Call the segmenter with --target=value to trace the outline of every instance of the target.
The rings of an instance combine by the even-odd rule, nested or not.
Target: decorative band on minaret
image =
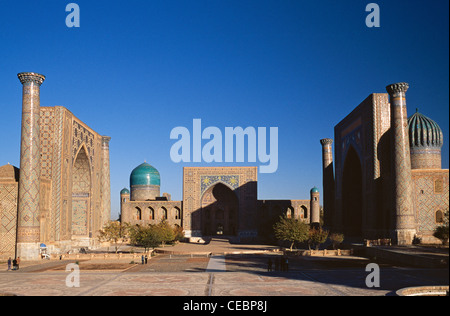
[[[22,111],[21,141],[20,162],[20,176],[19,180],[17,244],[16,255],[24,259],[33,259],[39,257],[40,227],[39,217],[40,171],[40,131],[39,127],[40,115],[40,86],[45,81],[45,76],[34,73],[27,72],[25,73],[19,73],[18,77],[23,86]]]
[[[392,151],[393,169],[393,183],[395,224],[393,233],[397,243],[401,245],[411,244],[416,233],[415,226],[415,218],[412,199],[412,187],[411,164],[409,141],[406,101],[406,92],[410,86],[406,83],[397,83],[386,86],[386,89],[390,96],[391,112],[391,137],[393,152]]]
[[[323,192],[324,214],[324,226],[333,226],[334,206],[334,198],[335,200],[334,191],[334,180],[333,159],[332,146],[333,140],[328,138],[324,139],[321,139],[320,142],[322,146],[323,176]]]
[[[102,227],[110,220],[111,208],[111,204],[110,181],[110,162],[109,143],[112,137],[106,136],[102,136],[102,178],[101,182],[102,184],[101,188],[102,210],[101,218],[102,224],[101,222]]]

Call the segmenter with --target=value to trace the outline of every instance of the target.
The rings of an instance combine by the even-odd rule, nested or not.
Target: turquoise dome
[[[313,187],[315,188],[312,188],[310,192],[313,193],[319,193],[319,191],[317,187]]]
[[[436,122],[427,117],[420,113],[416,109],[416,113],[411,116],[408,120],[409,138],[410,143],[410,147],[442,147],[443,143],[443,134],[441,129]]]
[[[160,175],[157,169],[145,162],[144,163],[135,168],[132,172],[130,176],[130,186],[141,185],[153,185],[160,186]]]
[[[121,196],[123,194],[130,194],[130,191],[126,188],[125,188],[121,190],[120,192]]]

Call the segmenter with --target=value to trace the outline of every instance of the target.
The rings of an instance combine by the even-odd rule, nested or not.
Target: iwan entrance
[[[238,199],[235,192],[226,185],[222,183],[217,183],[206,190],[202,197],[201,202],[202,226],[202,234],[208,236],[233,235],[237,235],[238,219],[238,210],[239,206]]]

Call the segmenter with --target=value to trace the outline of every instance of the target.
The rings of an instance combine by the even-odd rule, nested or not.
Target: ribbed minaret
[[[324,214],[324,225],[329,227],[333,226],[332,219],[334,212],[334,205],[335,201],[334,190],[334,182],[333,159],[332,146],[333,140],[328,138],[324,139],[321,139],[320,142],[322,146],[323,176],[323,192]]]
[[[110,164],[109,143],[112,137],[106,136],[102,136],[102,167],[101,190],[102,208],[101,221],[101,227],[110,221],[111,211],[111,204],[110,181]]]
[[[39,217],[40,171],[40,131],[39,127],[40,113],[40,87],[46,77],[40,74],[28,73],[19,73],[18,77],[23,86],[22,112],[20,164],[20,171],[18,201],[17,234],[17,241],[16,256],[26,260],[30,260],[39,258],[40,227]]]
[[[386,89],[390,96],[391,116],[391,141],[393,168],[392,173],[394,178],[393,181],[394,205],[395,223],[393,231],[397,244],[402,245],[410,245],[416,233],[415,224],[415,218],[412,199],[412,186],[411,165],[406,102],[406,92],[410,86],[406,83],[397,83],[386,86]]]

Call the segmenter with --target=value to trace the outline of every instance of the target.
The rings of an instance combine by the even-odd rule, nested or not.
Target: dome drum
[[[152,185],[132,185],[131,187],[131,191],[130,200],[135,201],[139,201],[156,200],[156,198],[160,196],[160,186]]]

